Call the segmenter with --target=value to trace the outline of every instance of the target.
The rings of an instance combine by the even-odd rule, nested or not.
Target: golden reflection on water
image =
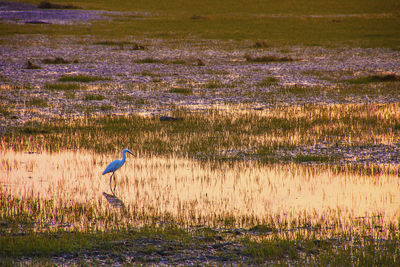
[[[347,229],[357,221],[378,218],[382,227],[392,224],[398,225],[400,210],[400,183],[398,177],[386,174],[375,176],[364,176],[347,173],[336,174],[328,168],[319,166],[289,165],[261,165],[253,162],[223,163],[207,163],[174,157],[132,157],[128,155],[125,165],[116,172],[116,202],[121,201],[120,205],[113,205],[109,182],[109,175],[100,175],[108,163],[121,155],[110,156],[98,155],[91,152],[27,153],[2,150],[0,166],[0,191],[3,201],[9,201],[11,205],[17,205],[10,199],[29,199],[40,203],[40,211],[33,212],[31,206],[2,208],[2,215],[12,216],[22,212],[35,216],[43,222],[68,223],[79,228],[92,227],[103,228],[112,227],[113,223],[128,223],[132,225],[140,225],[144,223],[171,220],[187,225],[196,225],[221,226],[222,222],[234,218],[236,227],[249,227],[255,224],[266,223],[278,224],[303,221],[326,226]],[[78,209],[73,212],[69,209]],[[120,209],[114,207],[125,207]]]

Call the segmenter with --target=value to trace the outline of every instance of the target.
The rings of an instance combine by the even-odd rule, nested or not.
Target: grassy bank
[[[29,234],[21,236],[0,236],[0,257],[4,266],[15,266],[15,264],[41,265],[64,264],[72,265],[99,264],[115,264],[130,265],[134,259],[135,264],[153,264],[161,261],[167,264],[187,264],[188,262],[201,264],[206,261],[212,264],[230,264],[237,263],[257,265],[261,264],[276,265],[313,265],[372,266],[382,265],[387,266],[394,266],[400,261],[398,250],[399,240],[396,238],[388,240],[377,240],[371,237],[354,237],[350,240],[345,237],[336,237],[324,240],[314,237],[309,237],[301,235],[294,239],[270,236],[266,238],[258,233],[250,234],[246,231],[239,232],[235,235],[227,232],[216,231],[208,228],[189,230],[185,230],[171,227],[163,228],[146,227],[141,229],[121,230],[116,232],[100,234],[65,232],[46,233],[37,235]]]

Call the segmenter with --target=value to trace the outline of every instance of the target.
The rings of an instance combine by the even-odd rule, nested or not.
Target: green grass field
[[[72,1],[71,3],[82,8],[138,12],[143,15],[136,16],[128,14],[116,17],[111,23],[100,21],[89,26],[23,25],[0,24],[0,31],[1,35],[18,34],[48,34],[52,36],[67,35],[95,35],[102,38],[117,39],[123,39],[133,35],[137,38],[196,39],[239,40],[263,40],[272,46],[289,45],[324,46],[343,46],[380,47],[399,48],[400,44],[400,3],[395,0],[386,0],[377,2],[372,0],[366,1],[355,0],[351,1],[286,1],[282,2],[270,1],[230,1],[227,5],[226,1],[151,1],[119,1],[115,2],[101,1]],[[30,1],[36,4],[40,1]]]

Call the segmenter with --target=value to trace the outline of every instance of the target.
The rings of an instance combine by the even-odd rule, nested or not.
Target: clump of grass
[[[186,84],[189,82],[185,79],[179,79],[175,82],[178,84]]]
[[[89,101],[97,100],[100,101],[105,99],[105,96],[98,94],[87,94],[84,96],[84,100]]]
[[[79,63],[79,61],[78,60],[70,61],[63,59],[65,58],[59,57],[55,57],[57,58],[46,58],[42,60],[42,63],[47,64],[66,64],[75,63]]]
[[[175,60],[171,60],[170,62],[171,64],[184,65],[188,63],[184,60],[176,59]]]
[[[149,101],[145,99],[141,98],[140,98],[136,100],[135,103],[137,105],[142,105],[149,104]]]
[[[245,55],[245,57],[246,61],[251,62],[260,63],[279,62],[287,62],[294,61],[294,59],[290,57],[284,57],[272,55],[257,56]]]
[[[93,44],[98,45],[113,46],[117,46],[122,49],[125,47],[127,47],[132,50],[144,50],[146,49],[145,46],[135,42],[121,41],[99,41],[101,42],[96,42]]]
[[[134,63],[145,64],[159,63],[166,64],[174,64],[181,65],[188,64],[188,62],[184,60],[178,59],[166,60],[156,59],[151,57],[147,57],[147,58],[135,60],[133,61]]]
[[[109,111],[113,109],[113,106],[111,105],[107,105],[105,104],[100,106],[100,110],[105,111]]]
[[[135,98],[135,97],[124,94],[120,94],[119,96],[118,94],[118,100],[122,101],[126,101],[130,102],[134,100]]]
[[[257,48],[266,48],[268,47],[268,43],[267,45],[266,41],[258,41],[254,42],[254,43],[252,47]]]
[[[136,104],[137,105],[141,105],[148,104],[149,102],[149,101],[143,98],[131,96],[123,94],[117,96],[120,101],[125,101]]]
[[[46,83],[44,86],[44,88],[48,90],[52,90],[57,91],[57,90],[66,91],[71,91],[83,89],[85,87],[77,83]]]
[[[314,162],[319,163],[330,162],[333,160],[334,156],[318,155],[300,154],[298,154],[294,159],[295,162],[301,163]]]
[[[267,87],[273,84],[276,84],[279,80],[278,78],[272,77],[267,77],[265,78],[260,82],[256,85],[263,87]]]
[[[396,122],[393,126],[392,129],[395,131],[400,131],[400,122]]]
[[[149,57],[147,57],[147,58],[135,60],[133,61],[134,63],[145,64],[157,63],[161,63],[163,62],[162,60]]]
[[[205,64],[202,60],[198,58],[196,61],[196,64],[194,65],[201,66],[205,66]]]
[[[44,99],[37,97],[32,97],[26,102],[26,106],[31,107],[33,106],[38,107],[48,107],[48,101]]]
[[[82,74],[80,75],[66,75],[59,78],[58,81],[63,82],[90,82],[103,81],[107,81],[112,79],[108,77],[94,76],[86,75]]]
[[[176,87],[178,88],[172,88],[168,91],[171,93],[176,93],[186,95],[191,95],[193,94],[193,90],[190,88]]]
[[[144,70],[144,71],[141,72],[140,75],[152,77],[155,78],[153,77],[157,77],[161,76],[159,74]]]
[[[70,91],[66,91],[64,94],[65,98],[68,99],[74,99],[76,98],[75,93],[76,92]]]
[[[224,86],[225,85],[218,80],[212,80],[210,81],[205,84],[205,88],[210,89],[215,89],[220,88]]]
[[[306,94],[314,92],[317,92],[319,88],[309,87],[311,86],[297,85],[293,85],[289,86],[281,87],[280,92],[284,93],[295,94]]]
[[[256,225],[250,228],[249,231],[251,231],[259,233],[266,233],[275,232],[278,230],[274,227],[269,225],[261,224],[263,225]]]
[[[247,244],[246,248],[243,254],[251,257],[256,264],[260,264],[265,263],[266,259],[272,259],[276,260],[280,259],[282,260],[287,258],[287,257],[291,260],[297,259],[299,256],[299,252],[297,248],[296,242],[294,240],[286,239],[263,240],[259,242],[251,241],[244,239],[243,243]]]
[[[7,77],[3,76],[5,75],[0,74],[0,82],[8,82],[8,81]]]
[[[387,74],[383,75],[375,75],[360,77],[352,79],[347,80],[345,81],[351,84],[365,84],[370,83],[389,82],[393,82],[400,81],[400,77],[399,75],[391,74]]]
[[[0,115],[4,117],[8,117],[11,113],[8,108],[4,105],[0,105]]]
[[[57,4],[46,1],[43,1],[39,3],[37,7],[41,9],[79,9],[79,7],[69,4],[63,5],[65,4]]]
[[[207,19],[207,17],[198,15],[193,15],[189,18],[192,20],[196,20]]]

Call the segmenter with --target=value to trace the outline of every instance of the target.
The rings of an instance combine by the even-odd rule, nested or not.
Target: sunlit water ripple
[[[149,223],[179,223],[185,225],[193,225],[220,226],[229,221],[236,227],[250,227],[258,224],[293,225],[319,225],[326,228],[333,228],[338,231],[354,231],[356,223],[370,221],[382,231],[392,225],[398,225],[400,208],[400,183],[397,176],[386,174],[366,176],[343,172],[339,173],[327,167],[292,164],[261,165],[254,162],[206,163],[178,157],[129,156],[124,166],[116,172],[116,196],[110,193],[109,175],[100,175],[106,165],[120,155],[99,155],[86,151],[66,151],[54,153],[45,152],[37,153],[2,151],[0,166],[0,191],[2,198],[2,217],[25,214],[44,225],[55,224],[83,229],[104,229],[116,227],[120,225],[141,225]]]

